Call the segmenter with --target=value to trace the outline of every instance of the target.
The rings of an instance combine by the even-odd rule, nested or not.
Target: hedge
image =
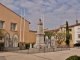
[[[71,56],[65,60],[80,60],[80,56],[74,55],[75,56]]]

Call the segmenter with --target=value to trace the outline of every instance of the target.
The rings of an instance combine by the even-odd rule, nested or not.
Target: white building
[[[74,44],[79,43],[80,41],[80,24],[76,25],[75,24],[74,31],[74,38],[75,36]]]

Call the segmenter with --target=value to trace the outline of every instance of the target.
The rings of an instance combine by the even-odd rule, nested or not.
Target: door
[[[13,47],[18,47],[18,34],[14,34],[12,38],[13,42]]]
[[[10,35],[9,33],[6,33],[4,37],[4,47],[9,47],[9,43]]]

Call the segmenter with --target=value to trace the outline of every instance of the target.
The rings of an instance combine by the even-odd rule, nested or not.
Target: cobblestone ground
[[[43,53],[29,54],[21,53],[7,52],[0,52],[0,60],[64,60],[70,56],[75,55],[76,55],[80,56],[80,49],[76,48],[71,48],[70,50],[60,51],[53,52]]]

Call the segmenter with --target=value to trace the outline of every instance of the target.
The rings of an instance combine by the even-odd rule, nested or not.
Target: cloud
[[[67,20],[69,23],[70,24],[75,24],[76,18],[79,20],[80,23],[80,16],[79,18],[80,14],[80,1],[78,0],[0,0],[0,2],[12,10],[19,14],[20,14],[20,9],[26,9],[26,19],[31,22],[30,27],[30,29],[35,30],[37,29],[37,23],[40,18],[41,18],[41,15],[43,12],[44,16],[44,22],[45,20],[44,25],[45,28],[54,29],[60,26],[61,25],[66,23]]]
[[[19,10],[19,6],[18,8],[14,3],[16,2],[13,0],[5,0],[7,1],[4,0],[0,0],[0,3],[4,4],[4,5],[14,11],[17,10]]]

